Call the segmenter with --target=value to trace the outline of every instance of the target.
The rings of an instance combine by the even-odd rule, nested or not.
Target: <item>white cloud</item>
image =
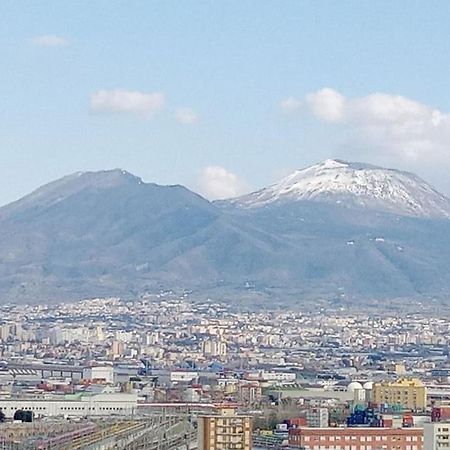
[[[307,95],[306,100],[314,115],[319,118],[329,122],[338,122],[344,119],[346,102],[344,97],[338,92],[329,88],[324,88],[314,93]]]
[[[224,168],[220,166],[209,166],[204,168],[200,175],[198,182],[198,188],[201,194],[207,198],[212,200],[230,198],[241,195],[246,192],[246,184],[240,180],[238,176],[228,171]]]
[[[90,103],[92,111],[101,112],[129,113],[149,116],[162,109],[165,103],[165,98],[163,94],[158,92],[149,93],[116,89],[118,90],[100,90],[92,94]]]
[[[445,162],[450,163],[450,114],[443,112],[424,104],[402,96],[379,93],[374,93],[363,97],[347,98],[333,89],[326,88],[306,96],[307,103],[312,114],[323,121],[338,124],[346,130],[351,141],[349,145],[358,148],[359,155],[366,153],[373,160],[388,162],[399,162],[418,167],[423,164],[428,165]]]
[[[288,97],[280,102],[280,106],[282,110],[288,113],[297,111],[301,108],[302,102],[294,97]]]
[[[31,39],[32,44],[36,46],[47,47],[59,47],[68,45],[68,40],[65,38],[60,36],[52,35],[41,35],[35,37]]]
[[[197,113],[192,109],[190,108],[177,108],[174,115],[175,119],[180,123],[188,125],[194,124],[198,122],[199,120]]]
[[[395,123],[399,124],[414,121],[428,120],[433,114],[433,109],[427,106],[404,97],[378,93],[351,100],[346,107],[353,120],[375,123]]]

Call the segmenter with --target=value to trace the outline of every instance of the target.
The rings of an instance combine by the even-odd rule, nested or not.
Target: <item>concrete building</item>
[[[423,450],[423,430],[418,428],[403,428],[399,429],[389,428],[362,427],[348,428],[300,428],[289,430],[289,445],[296,447],[300,447],[305,450],[377,450],[381,449],[386,450]]]
[[[404,409],[413,410],[411,411],[426,410],[427,392],[425,385],[419,379],[411,379],[403,378],[396,381],[376,382],[373,386],[373,403],[380,405],[384,404],[401,406]]]
[[[394,369],[395,373],[399,376],[405,376],[406,374],[406,369],[404,364],[402,363],[397,363],[396,365],[395,363]]]
[[[205,340],[202,345],[203,354],[206,356],[212,356],[219,357],[226,356],[227,354],[227,345],[226,343],[222,341],[210,340]]]
[[[306,419],[308,427],[320,428],[324,428],[329,426],[329,412],[327,408],[311,408],[306,411]]]
[[[440,405],[432,408],[431,417],[431,421],[434,422],[438,422],[443,421],[445,422],[450,421],[450,405]]]
[[[231,449],[252,450],[252,421],[250,416],[237,415],[235,408],[221,408],[216,415],[211,415],[199,416],[198,421],[198,450],[226,450]]]
[[[295,373],[291,372],[268,371],[264,370],[257,370],[259,371],[247,372],[245,375],[245,379],[250,380],[259,380],[273,382],[293,382],[297,379]]]
[[[110,394],[86,395],[72,395],[60,396],[63,398],[29,398],[7,399],[0,399],[0,408],[7,418],[12,418],[17,410],[28,411],[32,411],[35,416],[50,417],[64,416],[71,417],[100,416],[109,416],[116,415],[131,416],[136,412],[137,406],[137,398],[136,394],[115,393]]]
[[[123,342],[118,340],[114,340],[111,345],[110,354],[110,355],[112,358],[116,358],[124,354],[125,349],[125,345]]]
[[[434,422],[430,423],[424,423],[424,450],[446,450],[450,449],[450,422]]]
[[[114,383],[114,370],[113,366],[94,366],[92,367],[87,367],[83,369],[83,379],[88,380],[104,381],[106,383]]]
[[[199,374],[198,372],[194,371],[189,371],[178,370],[174,371],[170,371],[170,382],[174,383],[185,382],[189,383],[198,378]]]
[[[255,382],[255,383],[244,382],[244,383],[238,385],[238,399],[240,403],[245,404],[254,404],[260,402],[262,398],[262,389],[259,383]]]

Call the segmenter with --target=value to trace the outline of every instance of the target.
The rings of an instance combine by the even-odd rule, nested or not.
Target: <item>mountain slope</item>
[[[344,208],[340,205],[331,205],[315,202],[300,201],[292,203],[273,204],[264,208],[244,209],[230,208],[230,213],[239,215],[252,223],[255,228],[262,228],[282,239],[286,246],[283,263],[273,267],[274,276],[269,278],[273,287],[279,292],[289,287],[295,287],[302,297],[372,299],[381,299],[401,297],[446,296],[450,285],[450,276],[444,268],[450,263],[450,221],[401,216],[378,212],[370,212],[361,208]]]
[[[140,179],[124,172],[116,171],[74,174],[43,187],[19,201],[0,209],[0,299],[14,301],[51,298],[77,298],[83,296],[114,295],[135,295],[143,290],[157,286],[191,286],[218,276],[217,258],[221,267],[227,261],[220,261],[219,256],[203,248],[206,242],[208,249],[219,245],[217,241],[225,240],[237,242],[245,241],[245,245],[236,249],[236,256],[245,248],[252,254],[260,252],[259,248],[268,245],[260,243],[257,236],[247,239],[245,232],[234,225],[233,221],[203,198],[180,186],[161,186],[143,183]],[[230,264],[230,271],[239,266]],[[245,260],[245,253],[240,256]]]
[[[305,169],[296,171],[270,187],[265,188],[232,201],[233,203],[244,207],[253,208],[275,203],[305,200],[342,204],[347,207],[362,207],[406,215],[422,217],[443,217],[450,218],[450,201],[418,177],[410,173],[382,168],[365,164],[353,163],[337,160],[327,160],[323,162]]]
[[[448,296],[450,277],[443,268],[450,263],[450,201],[414,174],[360,163],[351,163],[338,160],[327,160],[308,168],[297,171],[271,186],[238,198],[217,202],[220,207],[251,222],[254,227],[262,228],[289,243],[290,258],[287,251],[284,276],[271,279],[280,292],[285,287],[294,285],[307,297],[312,291],[316,297],[368,299],[407,297]]]
[[[193,289],[198,296],[218,296],[222,299],[267,298],[299,303],[320,298],[366,301],[404,297],[423,299],[429,296],[447,297],[450,290],[450,276],[444,268],[450,264],[450,226],[448,200],[414,175],[359,164],[327,161],[297,174],[273,186],[241,198],[212,203],[181,186],[162,186],[144,183],[141,179],[121,170],[73,174],[42,187],[24,198],[0,209],[0,302],[43,301],[102,296],[135,297],[144,292],[162,289]]]

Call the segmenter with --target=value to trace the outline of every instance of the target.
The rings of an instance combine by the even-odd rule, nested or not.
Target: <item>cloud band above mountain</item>
[[[147,116],[154,114],[163,108],[165,103],[165,95],[159,92],[148,93],[117,89],[115,90],[100,90],[91,95],[91,109],[96,112],[107,112],[137,114]]]
[[[246,192],[246,184],[236,175],[228,171],[224,168],[220,166],[209,166],[204,168],[200,175],[198,182],[198,189],[202,195],[211,200],[223,199],[236,197]]]
[[[349,135],[355,146],[370,153],[370,156],[386,160],[398,160],[413,164],[444,162],[450,162],[450,114],[403,96],[380,93],[374,93],[366,96],[350,98],[331,88],[324,88],[309,94],[301,101],[291,97],[281,102],[282,110],[296,111],[302,109],[309,111],[313,116],[322,121],[348,129]]]

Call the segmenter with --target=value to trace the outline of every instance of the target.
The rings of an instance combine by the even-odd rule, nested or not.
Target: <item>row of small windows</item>
[[[422,440],[422,436],[369,436],[354,435],[350,436],[305,436],[304,439],[305,441],[316,440],[324,441],[326,440],[335,441],[346,440],[344,441],[355,440],[367,441],[369,442],[373,440],[376,441],[402,441],[403,439],[407,441],[415,441]],[[294,434],[294,438],[297,437],[297,440],[300,440],[300,436],[295,436]]]
[[[350,445],[340,446],[339,445],[333,446],[321,446],[316,445],[309,447],[305,447],[312,450],[325,450],[323,449],[332,450],[375,450],[386,449],[389,447],[386,445],[373,447],[370,445],[365,446],[365,445],[358,446],[354,445]],[[401,450],[404,448],[407,450],[418,450],[418,446],[415,445],[411,446],[405,446],[407,447],[397,446],[390,449],[397,450]]]
[[[63,411],[84,411],[88,410],[90,411],[94,410],[107,411],[123,411],[126,409],[123,407],[97,407],[99,408],[91,407],[81,407],[72,406],[68,407],[61,407],[60,410]],[[20,407],[14,406],[10,406],[10,410],[14,410],[18,409],[32,411],[47,411],[47,406],[36,406],[26,407],[22,406]],[[8,407],[4,407],[5,411]]]
[[[45,407],[18,407],[10,406],[10,410],[14,410],[18,409],[25,410],[34,410],[32,411],[39,410],[47,410],[47,408]],[[4,407],[5,411],[8,407]],[[1,407],[0,410],[2,409]]]

